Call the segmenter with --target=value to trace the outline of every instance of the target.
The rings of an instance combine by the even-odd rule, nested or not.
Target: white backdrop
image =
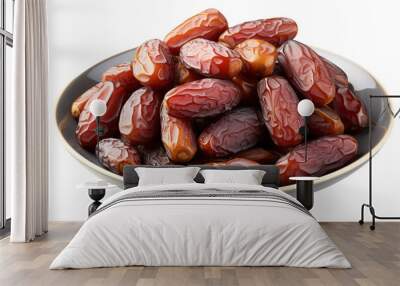
[[[95,177],[85,169],[66,151],[56,127],[54,112],[57,99],[66,85],[84,70],[103,59],[121,51],[135,47],[145,40],[152,38],[163,38],[168,31],[184,19],[206,8],[214,7],[221,10],[231,25],[247,20],[280,16],[286,16],[295,19],[300,27],[297,39],[308,44],[332,51],[359,63],[373,74],[391,94],[400,94],[400,41],[398,31],[400,22],[398,1],[360,1],[312,1],[302,0],[259,1],[205,0],[200,1],[156,0],[136,1],[128,0],[48,0],[49,47],[50,51],[49,92],[50,163],[49,188],[50,192],[49,207],[50,220],[83,220],[87,214],[87,207],[90,202],[86,191],[77,189],[77,185]],[[359,219],[360,204],[367,200],[368,170],[366,165],[335,185],[316,193],[315,206],[312,212],[320,221],[354,221]],[[400,157],[399,141],[400,137],[400,118],[388,142],[375,158],[375,204],[379,215],[400,215],[399,165]]]

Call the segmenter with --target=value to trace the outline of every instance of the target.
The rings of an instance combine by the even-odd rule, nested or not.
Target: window
[[[11,76],[12,56],[13,38],[14,6],[14,0],[0,0],[0,230],[0,237],[4,232],[9,230],[10,215],[9,202],[10,195],[5,191],[5,178],[4,174],[5,168],[5,133],[5,105],[6,99],[11,91]]]

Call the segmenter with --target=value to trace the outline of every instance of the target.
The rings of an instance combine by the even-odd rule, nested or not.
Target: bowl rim
[[[95,66],[105,62],[115,57],[128,52],[137,48],[131,48],[104,59],[91,66],[73,78],[64,88],[58,97],[57,102],[54,107],[54,112],[58,133],[67,149],[70,154],[81,163],[100,173],[100,174],[121,182],[123,181],[123,177],[112,172],[93,163],[85,158],[74,149],[67,141],[64,137],[57,121],[57,110],[59,109],[60,99],[68,88],[74,83],[75,79],[85,74]],[[328,174],[321,176],[319,180],[314,183],[316,187],[336,177],[344,175],[350,172],[351,170],[356,169],[365,163],[369,157],[369,153],[365,154],[346,166]],[[363,70],[373,78],[377,84],[383,91],[384,95],[388,95],[387,91],[380,82],[375,75],[356,62],[329,50],[313,46],[312,48],[340,57]],[[372,156],[375,156],[382,148],[387,141],[392,131],[394,123],[394,119],[390,117],[387,129],[384,135],[378,143],[372,148]],[[292,184],[278,188],[284,192],[289,192],[296,189],[296,184]],[[388,98],[388,103],[391,108],[393,105],[393,99]]]

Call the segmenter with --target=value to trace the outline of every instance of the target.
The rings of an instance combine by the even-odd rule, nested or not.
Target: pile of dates
[[[76,137],[82,147],[96,153],[100,162],[107,168],[120,175],[125,164],[163,165],[170,164],[200,164],[248,166],[262,164],[276,164],[280,170],[281,185],[290,184],[289,176],[322,175],[342,167],[356,158],[358,147],[356,139],[350,135],[366,127],[368,122],[367,111],[357,96],[344,71],[303,43],[293,40],[298,32],[296,21],[286,18],[273,18],[250,21],[229,27],[226,19],[217,9],[208,9],[188,19],[175,28],[162,40],[154,39],[144,42],[133,52],[132,61],[112,67],[103,74],[101,81],[77,98],[71,108],[72,116],[77,119]],[[303,133],[304,120],[297,112],[298,101],[304,98],[310,99],[316,106],[315,113],[307,120],[311,138],[308,147],[308,160],[304,158],[305,149]],[[95,117],[89,111],[90,103],[97,98],[106,102],[107,110],[100,120],[103,131],[101,142],[97,142]]]

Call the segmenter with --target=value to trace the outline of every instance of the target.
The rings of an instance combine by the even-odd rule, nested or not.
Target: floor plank
[[[372,286],[400,286],[400,222],[379,222],[376,231],[372,232],[368,229],[368,225],[360,226],[356,223],[320,223],[332,239],[345,254],[352,264],[353,268],[348,270],[338,269],[313,269],[274,267],[128,267],[76,270],[64,270],[52,271],[48,270],[48,266],[57,254],[63,249],[80,227],[81,223],[58,223],[50,223],[50,229],[49,233],[29,244],[10,244],[7,238],[0,241],[0,285],[5,286],[64,285],[68,286],[81,285],[87,286],[98,285],[173,286],[189,285],[198,286],[214,286],[218,285],[237,286],[291,285],[317,286],[321,285]]]

